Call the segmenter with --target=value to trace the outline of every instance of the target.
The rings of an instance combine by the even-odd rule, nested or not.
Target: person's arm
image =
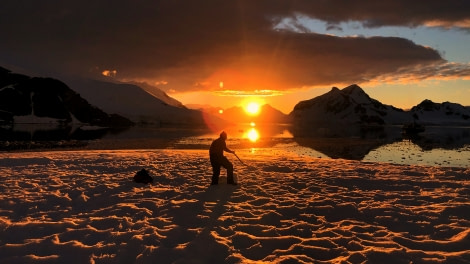
[[[224,151],[231,153],[235,153],[235,151],[231,150],[226,146],[225,141],[224,143]]]

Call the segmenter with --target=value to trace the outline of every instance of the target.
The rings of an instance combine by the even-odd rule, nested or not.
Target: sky
[[[384,103],[407,109],[428,98],[436,102],[448,101],[470,106],[470,1],[462,0],[407,0],[361,1],[325,0],[256,0],[174,0],[162,1],[150,0],[80,1],[58,0],[2,0],[0,11],[0,66],[19,72],[54,77],[73,75],[90,78],[106,78],[113,81],[145,82],[158,87],[183,103],[209,105],[226,108],[255,100],[261,103],[268,103],[286,113],[290,112],[298,101],[311,99],[328,91],[333,87],[343,88],[351,84],[358,84],[372,97]]]

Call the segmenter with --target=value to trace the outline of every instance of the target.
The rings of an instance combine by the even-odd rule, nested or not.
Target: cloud
[[[430,27],[452,28],[459,28],[468,31],[470,31],[470,19],[462,19],[464,20],[456,21],[452,21],[434,20],[430,20],[425,22],[424,25]]]
[[[116,77],[117,73],[117,71],[115,70],[103,70],[102,73],[103,76],[110,77]]]
[[[220,96],[229,96],[234,97],[232,96],[239,97],[263,97],[280,96],[285,94],[285,92],[277,90],[258,90],[250,91],[230,90],[221,90],[217,91],[214,91],[214,93]]]
[[[302,8],[297,12],[305,15],[331,23],[336,23],[354,21],[358,21],[367,27],[396,26],[413,26],[424,25],[438,21],[441,23],[435,23],[434,26],[470,28],[468,21],[470,17],[470,2],[463,0],[451,0],[447,1],[437,0],[418,0],[414,1],[400,0],[388,0],[382,1],[366,0],[352,1],[333,0],[329,1],[300,1]]]
[[[409,66],[398,69],[394,72],[392,72],[371,78],[370,82],[379,83],[403,83],[416,82],[424,80],[452,80],[457,79],[470,80],[470,63],[461,63],[443,62],[439,62],[441,63],[436,63],[424,65]]]
[[[294,19],[299,14],[324,20],[333,26],[342,21],[359,21],[366,26],[401,25],[413,26],[429,24],[445,26],[466,26],[470,16],[467,1],[326,1],[249,0],[163,1],[143,0],[139,1],[115,0],[111,5],[105,1],[46,1],[8,0],[3,2],[0,11],[0,24],[10,26],[0,28],[0,62],[38,68],[53,76],[64,71],[93,77],[96,71],[89,71],[94,67],[116,71],[121,79],[146,81],[150,83],[166,80],[165,89],[177,91],[201,90],[220,90],[219,83],[224,82],[224,89],[245,91],[264,90],[278,91],[306,86],[327,85],[338,83],[358,83],[424,65],[442,65],[446,63],[435,49],[419,45],[403,38],[385,37],[343,37],[329,36],[313,33],[299,23],[295,24],[295,32],[272,28],[284,18]],[[443,68],[429,67],[428,74],[440,74]]]

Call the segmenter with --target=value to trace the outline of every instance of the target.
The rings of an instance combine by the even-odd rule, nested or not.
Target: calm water
[[[268,125],[262,126],[251,124],[244,124],[224,129],[228,134],[227,146],[245,155],[255,154],[278,155],[295,155],[325,158],[344,159],[385,162],[399,164],[416,164],[437,166],[468,167],[470,163],[470,127],[428,127],[424,133],[410,138],[402,136],[400,127],[372,128],[367,129],[356,127],[339,128],[335,129],[325,128],[296,129],[290,126],[282,125]],[[19,150],[61,148],[86,149],[208,149],[212,140],[218,137],[219,131],[214,132],[203,129],[162,128],[135,127],[124,131],[113,131],[78,129],[60,129],[22,127],[13,129],[0,129],[0,150]]]

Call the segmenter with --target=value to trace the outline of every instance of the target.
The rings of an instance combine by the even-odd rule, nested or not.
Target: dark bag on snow
[[[145,184],[149,183],[153,183],[153,178],[151,177],[146,169],[142,169],[136,173],[134,177],[134,181],[138,183],[145,183]]]

